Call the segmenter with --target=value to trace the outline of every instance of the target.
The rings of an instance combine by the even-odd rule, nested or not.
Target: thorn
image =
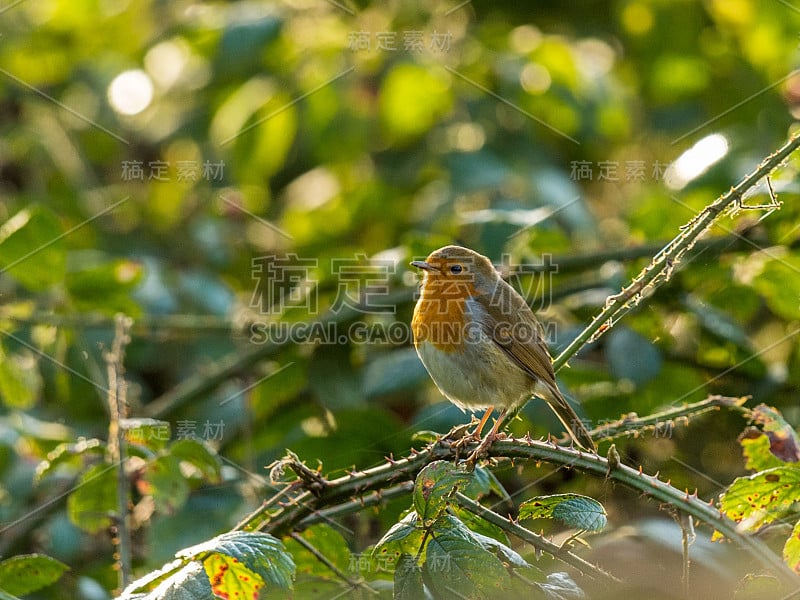
[[[667,486],[671,485],[671,478],[666,481],[666,485],[669,485]]]
[[[658,480],[658,479],[660,472],[661,471],[656,471],[656,472],[653,476],[652,475],[653,479]]]
[[[395,465],[398,463],[397,462],[393,457],[393,453],[389,453],[391,454],[387,457],[385,457],[386,461],[391,465]]]
[[[638,473],[640,477],[641,476],[643,475],[643,469],[641,465],[640,465],[638,469]]]

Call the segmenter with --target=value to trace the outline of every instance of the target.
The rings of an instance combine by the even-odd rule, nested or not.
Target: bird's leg
[[[492,445],[500,436],[498,433],[499,428],[507,412],[507,409],[503,409],[494,424],[491,430],[467,459],[467,463],[474,465],[477,461]]]
[[[457,449],[469,443],[481,440],[481,433],[486,423],[490,417],[495,407],[489,406],[474,430],[472,432],[464,433],[458,437],[458,438],[453,444]],[[465,426],[459,426],[450,432],[447,437],[450,438],[456,429],[462,430],[460,429]],[[467,427],[476,421],[474,414],[471,423],[466,426]]]

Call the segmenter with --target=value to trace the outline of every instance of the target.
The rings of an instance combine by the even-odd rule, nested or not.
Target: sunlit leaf
[[[258,599],[264,586],[264,581],[261,576],[249,569],[237,559],[223,554],[213,553],[203,561],[203,566],[211,584],[211,589],[215,596],[226,600],[236,598],[247,598]]]
[[[388,570],[397,563],[403,553],[415,556],[419,553],[424,537],[424,531],[419,524],[419,517],[415,511],[411,511],[402,519],[391,527],[387,532],[376,544],[372,552],[372,557],[376,566]]]
[[[17,555],[0,562],[0,588],[11,595],[27,595],[39,589],[50,585],[58,580],[70,567],[53,558],[39,554],[31,554],[29,555]]]
[[[37,465],[35,477],[37,481],[40,481],[58,469],[62,467],[68,466],[72,469],[76,469],[82,466],[83,462],[86,457],[95,457],[103,454],[105,450],[105,444],[97,439],[81,439],[74,443],[64,443],[60,444],[48,454],[46,460],[44,460]]]
[[[64,279],[66,258],[61,226],[53,213],[40,205],[21,210],[0,226],[0,273],[6,273],[32,291],[41,291]]]
[[[257,574],[269,586],[273,586],[284,589],[290,589],[292,585],[292,580],[295,570],[295,566],[291,557],[286,551],[280,540],[268,534],[234,531],[216,537],[208,541],[180,551],[176,556],[186,558],[191,558],[208,553],[222,554],[241,563],[245,568]]]
[[[752,531],[783,517],[791,510],[793,504],[800,499],[800,468],[793,466],[783,466],[765,470],[747,477],[737,478],[721,496],[720,501],[721,510],[730,518],[737,522],[742,522],[745,530]]]
[[[413,497],[414,506],[421,519],[425,522],[436,517],[446,504],[446,496],[450,495],[456,486],[464,485],[470,481],[472,476],[462,468],[457,467],[447,461],[436,461],[427,465],[418,475],[415,481]]]

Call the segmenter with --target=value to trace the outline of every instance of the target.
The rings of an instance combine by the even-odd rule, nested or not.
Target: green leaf
[[[402,519],[393,525],[377,543],[372,551],[372,558],[379,568],[389,569],[392,564],[397,564],[402,554],[408,554],[416,556],[422,544],[424,537],[424,530],[419,525],[419,519],[416,512],[411,511]]]
[[[185,549],[175,555],[180,558],[194,558],[201,554],[212,553],[221,554],[240,561],[248,569],[259,575],[266,584],[284,589],[290,589],[295,571],[295,564],[280,540],[269,534],[235,531],[223,534],[205,542]]]
[[[436,518],[446,505],[446,496],[450,495],[456,486],[467,484],[471,479],[471,474],[465,471],[463,467],[457,467],[447,461],[434,461],[421,470],[415,481],[413,500],[415,509],[424,523]]]
[[[495,598],[502,591],[510,587],[511,579],[501,561],[478,542],[462,524],[459,528],[457,519],[448,516],[436,522],[426,549],[424,568],[426,579],[438,594],[448,598],[460,596],[470,598]]]
[[[741,446],[746,460],[745,467],[753,471],[761,471],[771,468],[782,466],[786,463],[777,458],[770,450],[771,446],[770,440],[767,434],[755,428],[749,428],[739,436],[738,440]]]
[[[117,511],[116,496],[116,476],[117,468],[104,463],[95,465],[86,470],[80,478],[76,487],[67,500],[67,510],[70,520],[79,527],[90,533],[96,533],[110,526],[113,522],[112,515]]]
[[[93,457],[102,455],[105,451],[105,446],[103,442],[97,439],[80,439],[74,443],[64,443],[60,444],[54,449],[47,454],[47,458],[37,465],[35,475],[35,481],[39,482],[59,468],[63,466],[68,466],[76,470],[82,466],[86,455]]]
[[[84,312],[97,311],[110,316],[119,312],[137,317],[141,312],[140,306],[131,298],[131,293],[142,279],[144,271],[142,264],[131,260],[121,259],[112,261],[99,263],[92,261],[88,264],[81,264],[76,268],[70,268],[66,282],[67,289],[77,310]]]
[[[520,520],[532,518],[553,518],[561,521],[570,527],[591,531],[601,531],[607,523],[607,517],[604,507],[597,501],[589,497],[578,494],[557,494],[553,495],[535,497],[523,503],[520,507],[519,516]]]
[[[473,533],[478,533],[492,538],[504,544],[509,544],[508,538],[504,531],[496,525],[469,511],[464,509],[459,506],[453,505],[450,509],[467,527]]]
[[[169,450],[169,454],[180,461],[188,463],[195,467],[202,475],[205,479],[211,483],[219,483],[221,476],[221,462],[218,456],[206,443],[199,440],[185,439],[177,441],[170,445]]]
[[[788,566],[796,572],[800,574],[800,520],[794,526],[791,534],[784,545],[783,552],[783,557]]]
[[[407,62],[402,62],[393,67],[384,80],[379,93],[379,109],[381,121],[387,137],[399,143],[409,142],[429,129],[448,111],[452,103],[452,90],[448,77],[443,71],[427,69],[422,66]]]
[[[50,286],[63,280],[65,274],[66,256],[60,223],[53,213],[41,206],[35,206],[18,212],[0,227],[0,273],[7,273],[30,291],[42,291]]]
[[[415,560],[414,556],[407,554],[402,554],[399,559],[394,574],[394,587],[393,596],[394,600],[418,600],[425,597],[425,590],[422,575],[422,570]]]
[[[786,515],[791,509],[792,505],[800,499],[800,468],[793,466],[783,466],[765,470],[747,477],[736,478],[720,499],[721,510],[730,518],[737,522],[747,520],[747,530],[753,531]]]
[[[310,543],[342,571],[349,572],[356,572],[364,568],[364,564],[369,565],[368,555],[362,562],[359,556],[351,553],[346,541],[339,532],[329,525],[322,523],[308,528],[299,535]],[[293,539],[286,539],[286,550],[293,557],[296,573],[313,575],[317,578],[339,581],[335,574],[315,556]]]
[[[69,570],[68,566],[53,558],[39,554],[15,556],[0,562],[0,589],[12,595],[26,595],[50,585],[59,579],[65,571]]]
[[[800,311],[800,279],[797,275],[800,270],[800,256],[793,253],[764,262],[760,273],[753,278],[752,285],[764,298],[764,300],[773,313],[790,321],[796,320]]]
[[[7,355],[0,347],[0,397],[5,405],[11,408],[24,409],[32,407],[35,403],[40,391],[42,383],[38,370],[36,361],[16,354]]]
[[[162,455],[148,464],[143,477],[139,481],[140,492],[152,496],[157,510],[171,514],[184,505],[189,495],[190,490],[189,485],[181,472],[179,460],[171,455]]]

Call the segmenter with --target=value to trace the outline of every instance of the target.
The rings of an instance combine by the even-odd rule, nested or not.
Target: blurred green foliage
[[[61,584],[38,592],[41,598],[99,598],[115,588],[111,523],[113,473],[94,440],[108,437],[104,355],[112,339],[114,313],[123,312],[136,319],[126,363],[131,416],[154,416],[168,427],[166,441],[155,430],[130,441],[135,572],[157,568],[177,551],[228,529],[273,490],[262,468],[290,448],[332,476],[406,452],[417,429],[443,430],[468,418],[442,400],[413,354],[404,324],[410,320],[416,278],[406,263],[455,240],[511,265],[542,265],[542,255],[554,255],[550,272],[511,279],[554,326],[553,348],[562,347],[614,292],[649,260],[639,248],[668,241],[700,209],[731,186],[791,133],[800,110],[800,78],[795,74],[800,13],[785,3],[751,0],[581,2],[542,7],[537,4],[367,2],[69,2],[52,0],[9,4],[0,19],[0,555],[45,552],[71,567]],[[798,158],[791,158],[772,181],[783,204],[778,212],[740,210],[712,230],[723,245],[696,251],[667,284],[559,374],[561,387],[581,402],[581,414],[595,424],[717,394],[748,395],[779,408],[790,423],[800,423],[800,314]],[[736,438],[744,425],[738,416],[720,412],[661,436],[616,442],[624,460],[713,498],[745,467]],[[333,343],[283,343],[182,403],[179,387],[213,377],[213,367],[267,346],[251,325],[301,323],[345,301]],[[572,491],[604,496],[610,530],[657,514],[657,509],[596,482],[556,470],[546,477],[531,464],[497,474],[512,493],[537,481],[541,493]],[[395,501],[348,523],[347,545],[359,553],[395,523],[408,502]],[[559,427],[542,403],[529,403],[511,429],[541,436]],[[711,154],[697,154],[681,171],[678,158],[712,134],[722,151],[705,169],[691,170]],[[263,270],[267,256],[302,268],[283,280]],[[764,185],[746,203],[769,203]],[[373,337],[353,335],[355,320]],[[81,481],[80,494],[63,495]]]

